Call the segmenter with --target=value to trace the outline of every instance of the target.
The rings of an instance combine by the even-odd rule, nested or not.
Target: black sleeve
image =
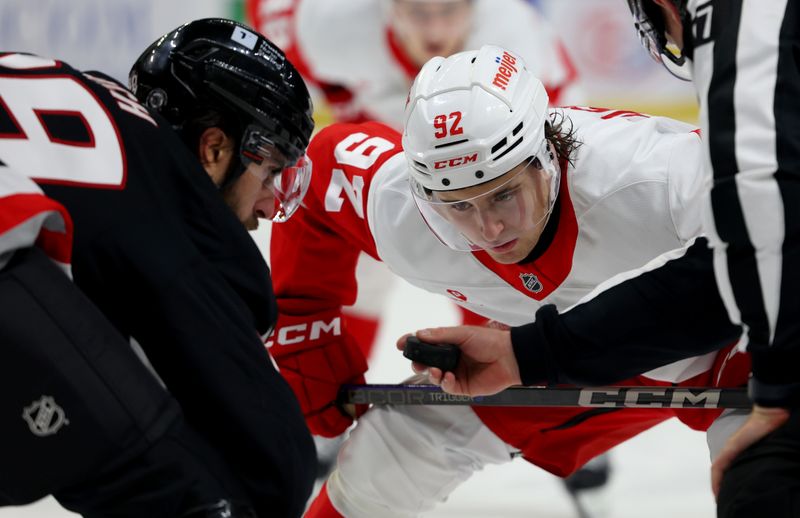
[[[712,254],[705,239],[700,238],[679,257],[667,261],[660,267],[646,271],[597,294],[591,299],[560,314],[552,304],[538,310],[535,322],[511,329],[512,344],[519,364],[523,384],[564,383],[583,385],[601,385],[614,383],[682,359],[707,353],[724,347],[739,338],[742,330],[730,321],[718,292],[713,270]]]
[[[97,266],[115,265],[104,282],[105,308],[140,343],[156,371],[179,402],[189,424],[209,441],[236,470],[260,516],[299,516],[313,486],[315,450],[297,401],[289,386],[274,367],[256,331],[251,310],[214,263],[201,254],[185,233],[177,232],[169,220],[149,221],[143,215],[137,224],[129,223],[123,239],[117,232],[107,235],[108,242],[98,244]],[[252,240],[241,245],[255,247]]]

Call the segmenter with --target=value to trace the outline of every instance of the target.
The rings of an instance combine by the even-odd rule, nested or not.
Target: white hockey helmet
[[[522,58],[498,46],[484,45],[480,50],[457,53],[447,58],[435,57],[424,65],[411,87],[405,113],[402,143],[414,180],[428,190],[454,190],[481,184],[502,175],[538,152],[544,140],[544,126],[548,118],[548,96],[541,82],[526,68]]]
[[[457,53],[447,58],[437,57],[425,64],[411,87],[406,108],[402,143],[409,165],[411,189],[418,207],[430,228],[444,244],[458,250],[474,250],[483,247],[442,215],[448,202],[440,200],[437,193],[464,189],[489,182],[526,163],[535,163],[537,170],[547,178],[549,193],[535,213],[547,219],[557,196],[561,171],[545,137],[545,125],[549,119],[547,94],[542,84],[526,67],[522,58],[510,51],[494,45],[484,45],[480,50]],[[516,219],[520,223],[522,212],[531,212],[527,206]]]

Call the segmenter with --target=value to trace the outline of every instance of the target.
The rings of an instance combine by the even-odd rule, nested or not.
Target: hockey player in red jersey
[[[339,385],[359,381],[366,366],[340,318],[341,308],[355,297],[354,265],[360,249],[381,260],[406,280],[502,324],[525,324],[544,303],[569,308],[610,276],[642,266],[650,259],[693,242],[699,235],[701,144],[697,130],[683,123],[627,111],[586,108],[549,109],[546,91],[517,54],[494,45],[431,61],[422,69],[409,94],[403,136],[378,123],[332,125],[319,133],[308,149],[316,172],[303,206],[289,223],[273,228],[272,251],[280,316],[268,346],[295,391],[313,433],[334,436],[349,425],[352,419],[336,406]],[[307,516],[415,516],[443,500],[458,483],[486,464],[508,462],[516,454],[557,475],[566,476],[593,457],[675,414],[696,429],[707,429],[720,411],[517,409],[407,406],[375,408],[363,414],[339,456],[338,464]],[[732,352],[729,348],[661,367],[626,384],[742,384],[748,367],[745,357]],[[596,369],[603,371],[602,358],[596,358]]]

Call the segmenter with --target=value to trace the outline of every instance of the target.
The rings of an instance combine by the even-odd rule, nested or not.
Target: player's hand
[[[412,367],[416,373],[421,374],[427,372],[431,382],[441,386],[444,391],[452,394],[476,396],[494,394],[510,386],[520,384],[520,374],[511,344],[510,332],[506,329],[473,326],[448,327],[424,329],[416,332],[416,336],[423,341],[431,343],[448,343],[458,345],[461,350],[461,358],[455,372],[443,372],[439,369],[412,362]],[[398,339],[397,348],[403,351],[408,334]]]
[[[712,488],[715,499],[718,495],[724,473],[734,459],[747,448],[784,424],[789,417],[789,411],[784,408],[762,407],[755,404],[752,412],[741,428],[734,433],[727,441],[717,458],[712,465]]]

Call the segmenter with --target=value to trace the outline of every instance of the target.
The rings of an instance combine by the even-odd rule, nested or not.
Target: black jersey
[[[32,177],[49,196],[66,206],[74,221],[73,273],[75,282],[124,335],[137,339],[169,390],[181,404],[188,421],[212,442],[242,474],[260,513],[281,516],[298,515],[303,509],[289,508],[287,502],[304,501],[313,484],[313,473],[306,473],[313,464],[313,447],[294,396],[272,365],[258,334],[267,333],[277,314],[267,265],[244,227],[224,203],[214,184],[174,131],[164,121],[141,106],[126,88],[102,73],[82,73],[61,62],[23,54],[0,54],[0,161]],[[298,465],[297,454],[308,460],[308,465]]]

